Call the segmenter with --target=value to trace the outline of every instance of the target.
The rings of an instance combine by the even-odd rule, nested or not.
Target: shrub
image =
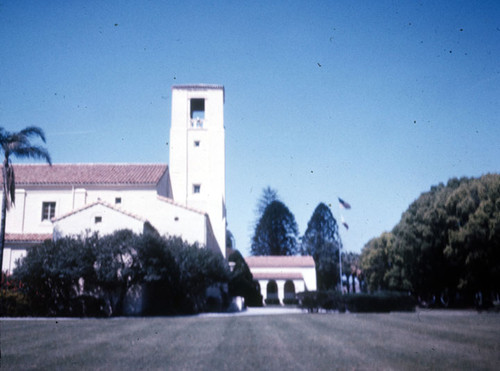
[[[296,298],[286,298],[283,300],[283,304],[288,305],[297,305],[299,302],[300,301]]]
[[[403,311],[415,311],[416,303],[415,299],[407,294],[398,292],[378,292],[371,294],[362,294],[346,295],[344,299],[347,310],[351,312],[380,312]]]
[[[1,315],[9,317],[17,317],[26,316],[30,313],[28,300],[26,296],[22,292],[18,291],[14,291],[6,289],[1,289],[2,305],[2,311]]]
[[[339,292],[330,290],[328,291],[310,291],[298,293],[297,296],[299,300],[299,304],[301,308],[306,309],[310,312],[316,312],[320,309],[329,310],[327,311],[335,310],[344,311],[344,305],[342,301],[342,297]]]
[[[229,276],[229,294],[232,296],[240,296],[244,297],[246,306],[262,306],[263,299],[257,284],[253,279],[253,276],[247,264],[239,251],[235,250],[228,258],[228,262],[234,262],[234,266],[232,271]]]
[[[265,301],[266,305],[280,305],[280,302],[278,298],[266,298]]]
[[[341,312],[347,310],[351,312],[379,312],[402,311],[414,311],[416,306],[416,300],[407,294],[398,292],[382,292],[371,294],[350,294],[342,295],[336,291],[312,291],[298,294],[301,308],[306,309],[310,312],[316,312],[320,309],[329,310],[337,310]]]
[[[222,256],[195,244],[190,244],[177,237],[162,237],[149,231],[139,236],[128,230],[122,230],[101,238],[96,234],[77,237],[67,237],[54,241],[48,241],[29,250],[27,255],[14,271],[14,276],[25,284],[24,291],[31,315],[62,316],[90,316],[123,315],[127,295],[132,293],[135,288],[140,287],[144,313],[153,315],[196,313],[215,306],[211,302],[207,303],[207,289],[228,282],[228,267]],[[223,305],[225,298],[221,295]]]
[[[95,297],[90,295],[81,295],[71,299],[69,308],[70,312],[69,315],[75,317],[105,317],[110,316],[106,309],[106,303],[104,299],[99,297]]]
[[[247,297],[245,297],[245,305],[249,307],[262,307],[263,305],[263,297],[261,293],[260,294],[260,289],[259,285],[257,281],[253,281],[253,288],[249,293]]]

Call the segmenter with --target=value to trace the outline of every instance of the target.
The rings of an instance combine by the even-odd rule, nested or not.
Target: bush
[[[101,238],[96,234],[78,237],[68,237],[46,242],[29,250],[27,255],[14,271],[14,277],[24,283],[23,293],[26,297],[30,315],[61,316],[86,316],[123,315],[126,298],[139,286],[142,293],[142,313],[155,315],[196,313],[215,306],[213,302],[207,303],[207,288],[228,283],[228,267],[222,256],[195,244],[190,244],[177,237],[165,237],[149,232],[139,235],[127,230],[122,230]],[[22,300],[19,295],[15,300]]]
[[[286,298],[283,300],[283,304],[288,305],[297,305],[299,302],[300,301],[296,298]]]
[[[110,315],[106,310],[106,304],[104,299],[96,297],[89,295],[82,295],[75,298],[71,299],[70,306],[70,311],[69,315],[75,317],[106,317]]]
[[[304,309],[306,309],[310,312],[318,312],[319,309],[323,309],[329,311],[335,310],[344,311],[344,305],[341,299],[342,297],[339,292],[330,290],[328,291],[310,291],[298,293],[297,296],[299,300],[299,306]]]
[[[413,297],[403,293],[397,292],[379,292],[372,294],[361,294],[345,295],[343,299],[347,309],[351,312],[380,312],[403,311],[414,311],[417,303]]]
[[[2,302],[2,311],[1,315],[8,317],[18,317],[27,316],[30,312],[29,308],[29,304],[27,299],[25,295],[21,292],[17,291],[12,291],[3,289],[1,290]]]
[[[342,295],[336,291],[311,291],[309,292],[303,292],[298,294],[301,308],[306,309],[310,312],[317,312],[321,309],[329,311],[332,310],[337,310],[340,312],[347,310],[350,312],[379,312],[402,311],[414,311],[417,303],[413,297],[403,293],[397,292],[381,292],[373,294],[350,294]]]
[[[26,295],[22,292],[23,284],[19,281],[10,276],[9,276],[2,272],[1,277],[0,290],[1,316],[17,317],[18,316],[26,316],[29,312],[29,304]]]
[[[266,298],[265,301],[266,305],[279,305],[281,304],[278,298]]]
[[[234,297],[236,296],[240,296],[244,297],[246,305],[255,307],[257,306],[261,307],[263,300],[258,284],[253,280],[253,276],[251,272],[240,252],[236,250],[228,257],[228,262],[234,262],[234,266],[229,279],[229,294]]]
[[[253,280],[254,287],[245,298],[245,305],[249,307],[262,307],[263,305],[263,297],[259,289],[258,282],[254,281]]]

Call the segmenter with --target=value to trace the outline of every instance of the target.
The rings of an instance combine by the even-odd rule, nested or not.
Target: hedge
[[[299,304],[299,300],[295,298],[284,298],[283,300],[283,304],[286,305],[295,305]]]
[[[281,304],[279,299],[277,298],[269,298],[265,299],[266,306],[267,305],[279,305]]]
[[[318,312],[320,309],[330,311],[337,310],[342,313],[347,310],[350,312],[380,312],[403,311],[414,311],[416,306],[416,302],[414,298],[405,293],[395,292],[381,292],[370,294],[348,294],[342,295],[336,291],[311,291],[298,294],[300,308],[306,309],[310,312]]]

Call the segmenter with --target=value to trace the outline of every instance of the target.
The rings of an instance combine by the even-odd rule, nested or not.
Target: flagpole
[[[342,199],[339,197],[338,199],[339,203],[339,207],[341,218],[342,223],[348,230],[348,226],[343,217],[342,210],[343,208],[347,209],[351,208],[350,204],[346,202]],[[339,250],[339,265],[340,281],[341,295],[343,295],[343,291],[342,270],[342,249],[343,245],[341,241],[340,243]]]
[[[343,245],[342,240],[340,240],[339,251],[339,264],[340,282],[340,287],[341,295],[343,295],[343,287],[342,268],[342,262],[341,258],[342,254],[342,249]],[[342,211],[342,207],[340,202],[339,204],[339,210],[341,215],[341,219],[343,220]]]
[[[341,295],[343,295],[343,289],[342,272],[342,264],[341,257],[342,243],[341,241],[339,248],[339,261],[340,279],[340,287]]]

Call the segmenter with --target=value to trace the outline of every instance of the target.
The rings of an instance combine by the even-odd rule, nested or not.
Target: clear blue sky
[[[330,203],[335,217],[340,221],[337,196],[351,203],[352,209],[343,213],[351,229],[340,232],[346,250],[358,252],[368,240],[392,228],[412,201],[432,186],[453,177],[476,176],[500,170],[500,2],[496,1],[281,1],[35,1],[9,0],[0,2],[0,126],[13,131],[33,124],[45,129],[48,139],[47,145],[55,163],[80,162],[168,162],[168,142],[172,84],[221,83],[226,89],[225,119],[226,135],[226,188],[228,227],[236,237],[237,249],[248,255],[257,201],[264,186],[274,187],[295,216],[302,235],[318,202]]]

